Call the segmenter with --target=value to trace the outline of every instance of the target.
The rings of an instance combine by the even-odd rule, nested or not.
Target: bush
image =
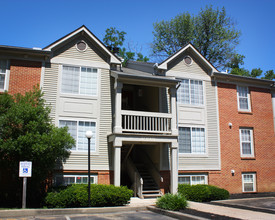
[[[47,207],[52,208],[80,207],[88,207],[88,195],[87,184],[76,184],[69,186],[65,189],[54,191],[48,193],[45,199],[45,203]],[[112,185],[108,185],[92,184],[91,187],[91,206],[93,207],[116,206],[120,206],[126,204],[130,199],[133,194],[132,190],[129,190],[126,186],[116,187]]]
[[[175,210],[175,211],[186,208],[187,206],[187,201],[185,197],[183,195],[179,194],[170,194],[168,193],[157,199],[156,206],[162,209],[171,210]]]
[[[185,196],[187,200],[198,202],[208,202],[214,200],[221,200],[228,199],[229,197],[229,192],[226,190],[215,186],[207,185],[195,185],[179,184],[178,189],[179,193],[180,193]]]

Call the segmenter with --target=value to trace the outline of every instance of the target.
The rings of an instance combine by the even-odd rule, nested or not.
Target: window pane
[[[203,184],[205,184],[205,176],[192,176],[192,185]]]
[[[77,122],[75,121],[68,121],[60,120],[59,122],[59,126],[62,127],[68,126],[66,127],[68,127],[68,131],[72,137],[76,140],[77,140]],[[73,145],[72,150],[76,150],[76,146],[74,146]]]
[[[202,105],[203,103],[203,86],[202,81],[194,80],[190,80],[191,94],[191,104],[196,105]]]
[[[0,74],[0,89],[4,89],[5,81],[5,75],[4,74]]]
[[[177,91],[177,98],[179,103],[184,104],[189,104],[190,102],[190,97],[189,99],[190,94],[189,93],[189,80],[185,80],[185,79],[181,81],[180,86]]]
[[[78,94],[79,92],[79,79],[80,69],[79,67],[63,66],[62,81],[61,91],[64,93],[69,93]]]
[[[187,177],[179,177],[179,183],[182,184],[190,184],[188,185],[192,184],[190,182],[190,177],[186,176]]]
[[[179,153],[191,153],[191,133],[190,128],[180,127],[179,130]]]
[[[75,182],[75,177],[64,177],[64,185],[74,184]]]
[[[93,132],[93,136],[91,139],[90,145],[90,149],[91,151],[95,151],[95,147],[96,133],[95,122],[79,122],[78,131],[78,137],[77,150],[86,151],[88,150],[88,140],[85,135],[88,130],[92,131]]]
[[[97,69],[93,69],[93,72],[91,68],[81,68],[80,88],[80,94],[87,95],[97,95]]]
[[[241,129],[241,149],[242,155],[250,155],[248,156],[252,155],[252,139],[251,141],[252,130],[250,129]]]
[[[254,186],[254,174],[243,174],[243,180],[244,188],[244,192],[251,192],[255,191]]]
[[[197,154],[205,153],[205,135],[204,128],[192,128],[192,153],[199,153]]]
[[[238,88],[239,102],[239,109],[247,110],[249,109],[248,98],[248,89],[247,87],[243,87],[239,86]]]

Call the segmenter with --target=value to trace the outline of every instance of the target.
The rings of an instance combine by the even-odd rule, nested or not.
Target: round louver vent
[[[192,58],[190,56],[186,56],[184,59],[185,64],[190,65],[192,64]]]
[[[85,51],[87,47],[86,43],[83,41],[81,41],[77,43],[76,46],[79,51]]]

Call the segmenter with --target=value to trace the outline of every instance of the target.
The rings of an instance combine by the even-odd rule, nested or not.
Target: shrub
[[[179,184],[178,190],[179,192],[180,193],[185,196],[187,200],[198,202],[208,202],[213,200],[217,200],[228,199],[229,197],[229,193],[227,190],[219,188],[219,187],[208,185],[193,185]]]
[[[170,194],[168,193],[157,199],[156,206],[162,209],[171,210],[178,210],[183,209],[187,207],[187,201],[185,197],[183,195],[179,194]]]
[[[80,207],[88,207],[88,199],[87,184],[76,184],[69,186],[65,189],[54,191],[48,193],[45,199],[45,203],[47,207],[52,208]],[[130,199],[133,194],[132,190],[129,190],[126,186],[117,187],[112,185],[108,185],[93,184],[91,187],[91,207],[116,206],[120,206],[126,204]]]

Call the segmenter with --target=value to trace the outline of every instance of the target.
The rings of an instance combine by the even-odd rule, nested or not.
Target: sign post
[[[26,197],[27,181],[27,177],[31,177],[32,171],[32,162],[28,161],[20,161],[19,166],[19,177],[23,177],[23,185],[22,202],[22,208],[26,208]]]

